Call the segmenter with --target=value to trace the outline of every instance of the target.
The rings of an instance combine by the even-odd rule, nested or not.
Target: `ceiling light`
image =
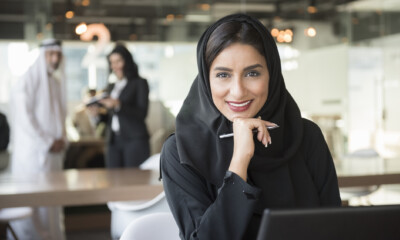
[[[276,37],[276,41],[280,43],[291,43],[293,40],[293,31],[290,29],[279,30],[278,28],[274,28],[271,30],[271,34],[275,39]]]
[[[76,27],[75,31],[77,35],[80,35],[86,32],[87,31],[87,27],[86,23],[81,23]]]
[[[285,32],[285,34],[292,36],[293,36],[293,31],[290,29],[286,29]]]
[[[307,12],[311,14],[313,14],[317,12],[318,11],[316,7],[314,6],[308,6],[307,8]]]
[[[284,34],[279,33],[278,38],[277,36],[277,40],[279,43],[283,43],[284,41]]]
[[[313,27],[307,27],[309,28],[305,29],[305,35],[309,37],[315,37],[317,33],[316,29]]]
[[[198,7],[199,8],[204,11],[206,11],[210,10],[210,4],[199,4]]]
[[[72,19],[74,16],[74,11],[68,11],[65,13],[65,17],[68,19]]]
[[[175,17],[173,14],[169,14],[166,16],[166,20],[169,21],[173,21]]]
[[[90,0],[82,0],[82,3],[81,1],[82,6],[86,6],[85,7],[90,5]]]
[[[317,12],[318,11],[316,5],[316,0],[310,0],[309,4],[307,8],[307,12],[310,14],[313,14]]]
[[[285,33],[283,37],[284,41],[287,43],[293,42],[292,41],[292,36],[288,34]]]
[[[274,37],[277,37],[279,34],[279,29],[275,28],[274,27],[271,31],[271,35]]]

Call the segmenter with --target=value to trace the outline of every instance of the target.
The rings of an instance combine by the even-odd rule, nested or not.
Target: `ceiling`
[[[348,34],[348,25],[358,25],[356,30],[353,26],[354,33],[362,39],[381,34],[383,30],[378,27],[382,20],[382,13],[393,23],[390,29],[384,29],[385,34],[399,32],[400,20],[399,13],[400,5],[397,0],[261,0],[122,0],[0,0],[0,39],[16,39],[35,40],[39,38],[51,36],[64,40],[76,40],[80,38],[75,32],[76,27],[80,22],[91,23],[104,23],[110,31],[111,40],[162,41],[196,41],[204,30],[210,23],[227,14],[239,12],[245,12],[260,19],[266,26],[270,28],[283,23],[288,25],[296,20],[325,22],[334,26],[336,34]],[[71,18],[66,18],[66,11],[73,11],[75,15]]]

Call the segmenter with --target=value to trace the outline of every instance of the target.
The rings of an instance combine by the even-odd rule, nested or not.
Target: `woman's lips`
[[[250,101],[235,102],[237,101],[226,101],[226,102],[231,110],[235,112],[242,112],[247,110],[250,106],[252,102],[252,100],[248,100]]]

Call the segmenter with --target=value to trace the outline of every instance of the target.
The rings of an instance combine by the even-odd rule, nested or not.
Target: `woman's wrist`
[[[115,111],[119,111],[120,109],[120,101],[117,99],[115,99],[113,105],[113,107]]]
[[[247,170],[249,162],[249,160],[244,160],[244,158],[238,158],[234,156],[233,156],[228,170],[232,172],[233,172],[239,176],[245,181],[247,181]]]

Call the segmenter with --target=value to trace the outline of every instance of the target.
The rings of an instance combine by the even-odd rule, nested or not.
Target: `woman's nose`
[[[231,85],[230,89],[230,93],[234,98],[240,100],[244,95],[245,97],[246,92],[246,88],[244,84],[243,79],[240,77],[235,77],[232,82]]]

